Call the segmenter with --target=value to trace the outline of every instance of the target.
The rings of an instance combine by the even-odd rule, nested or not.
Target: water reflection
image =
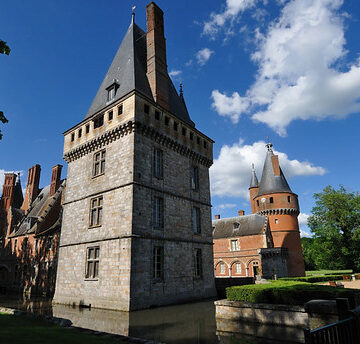
[[[302,329],[274,326],[266,326],[252,323],[238,322],[215,318],[215,307],[213,301],[208,301],[130,312],[125,312],[97,309],[75,308],[63,305],[53,305],[47,300],[22,300],[0,299],[0,305],[2,306],[20,309],[39,314],[69,319],[76,326],[111,333],[147,339],[170,344],[180,343],[199,344],[205,343],[214,344],[254,344],[267,343],[271,344],[288,343],[297,343],[302,342]]]

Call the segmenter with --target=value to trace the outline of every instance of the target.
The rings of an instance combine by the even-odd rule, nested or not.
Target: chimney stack
[[[1,204],[1,209],[7,212],[12,205],[14,197],[15,184],[16,180],[16,174],[14,173],[5,173],[5,175],[2,193]]]
[[[215,215],[215,218],[216,220],[220,219],[220,215]]]
[[[238,212],[238,216],[244,216],[245,215],[245,211],[243,210],[239,210]]]
[[[274,173],[275,176],[280,176],[280,168],[279,164],[278,155],[274,155],[272,157],[271,155],[271,159]]]
[[[152,2],[147,5],[147,32],[146,36],[147,52],[147,75],[155,102],[169,111],[168,96],[168,80],[166,54],[166,45],[164,31],[163,11],[153,2]]]
[[[37,164],[33,166],[28,170],[28,175],[27,182],[25,198],[23,203],[21,209],[24,210],[25,214],[27,213],[32,203],[35,199],[37,196],[39,192],[39,186],[41,167]]]
[[[56,192],[60,185],[61,177],[62,165],[58,164],[52,167],[52,173],[50,189],[50,196],[53,196]]]

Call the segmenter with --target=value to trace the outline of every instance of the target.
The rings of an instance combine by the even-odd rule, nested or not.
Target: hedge
[[[289,305],[302,305],[307,302],[314,299],[334,299],[339,297],[348,298],[351,306],[355,306],[355,298],[360,297],[360,290],[336,288],[303,282],[289,281],[279,281],[274,283],[238,286],[230,287],[226,289],[226,295],[228,300],[233,301],[239,301],[257,303],[282,304]]]
[[[334,274],[332,275],[313,276],[301,277],[292,277],[280,278],[279,281],[290,281],[307,282],[311,283],[318,282],[322,282],[336,280],[341,280],[343,275],[340,275]],[[351,274],[344,274],[344,276],[351,276]]]

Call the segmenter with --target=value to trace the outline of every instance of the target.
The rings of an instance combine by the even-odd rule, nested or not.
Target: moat
[[[231,332],[234,328],[234,323],[221,319],[216,319],[214,300],[162,307],[139,311],[129,312],[123,312],[99,309],[80,308],[61,305],[53,305],[47,300],[17,300],[1,297],[0,306],[18,309],[33,313],[69,319],[75,326],[100,331],[145,339],[157,341],[163,343],[183,343],[198,344],[202,343],[217,344],[251,344],[270,343],[274,344],[283,343],[299,343],[296,339],[301,337],[303,330],[294,328],[264,325],[244,322],[235,324],[236,333]]]

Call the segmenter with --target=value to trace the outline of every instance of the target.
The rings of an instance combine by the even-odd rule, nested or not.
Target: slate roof
[[[256,173],[253,165],[252,171],[252,175],[251,179],[250,186],[249,188],[258,187],[259,185],[258,179],[256,175]]]
[[[53,205],[61,196],[63,189],[65,185],[65,180],[63,180],[60,186],[54,195],[50,197],[50,185],[47,186],[40,190],[40,192],[36,198],[33,202],[29,211],[12,234],[9,236],[12,237],[33,233],[34,233],[37,223],[42,221],[50,210]]]
[[[124,38],[100,87],[91,105],[85,118],[89,118],[102,109],[114,102],[120,99],[130,92],[135,90],[142,94],[151,100],[154,101],[149,82],[146,74],[147,64],[146,33],[132,21]],[[169,108],[171,113],[190,125],[195,126],[190,118],[184,102],[180,98],[169,76],[167,75],[168,88],[169,92]],[[115,82],[117,83],[117,89],[113,100],[108,103],[108,92],[107,88]]]
[[[252,215],[247,215],[234,217],[215,220],[211,221],[214,228],[213,233],[213,238],[215,239],[237,237],[253,235],[257,235],[262,233],[267,223],[266,216],[259,215],[255,214],[250,214]],[[239,224],[238,228],[235,228],[234,223]]]
[[[280,167],[280,176],[275,176],[272,163],[272,157],[274,154],[271,148],[267,152],[261,179],[257,196],[274,193],[279,193],[284,192],[293,193],[290,188],[282,171]]]

